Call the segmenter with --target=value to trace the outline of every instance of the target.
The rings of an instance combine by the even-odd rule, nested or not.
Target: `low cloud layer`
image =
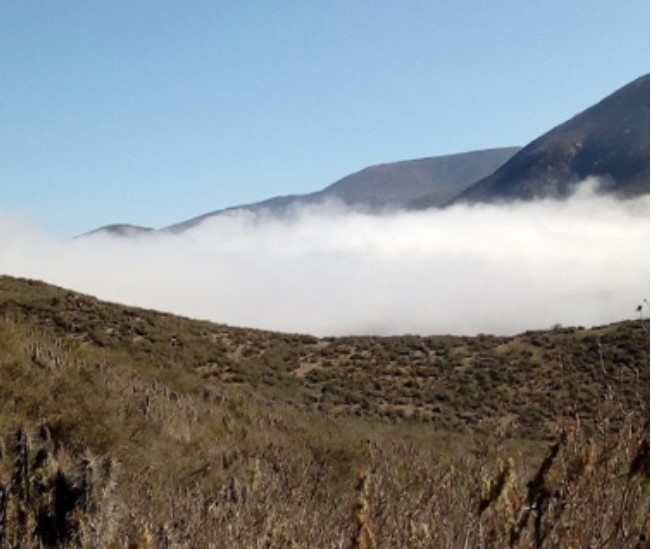
[[[589,326],[636,317],[635,308],[649,293],[649,196],[627,202],[594,195],[591,185],[583,185],[571,199],[506,205],[459,206],[445,210],[375,216],[353,212],[335,204],[299,209],[283,220],[260,214],[238,212],[212,219],[183,234],[147,236],[129,239],[100,235],[68,241],[54,240],[7,216],[0,216],[0,273],[35,278],[117,302],[168,311],[228,324],[319,335],[433,333],[472,334],[483,333],[510,334],[557,324]]]

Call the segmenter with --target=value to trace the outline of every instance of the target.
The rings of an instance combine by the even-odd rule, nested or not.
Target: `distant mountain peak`
[[[279,196],[264,201],[211,212],[169,227],[164,230],[177,233],[182,232],[212,217],[236,210],[255,211],[265,210],[273,214],[280,215],[296,206],[309,205],[338,201],[352,208],[374,212],[405,209],[412,200],[427,195],[434,197],[438,205],[442,205],[456,196],[464,189],[479,179],[489,174],[518,152],[519,147],[506,147],[372,165],[342,178],[320,191],[302,195]]]
[[[133,237],[152,232],[154,229],[147,227],[140,226],[129,224],[113,224],[104,226],[89,232],[82,235],[83,237],[103,234],[105,235],[121,237]]]
[[[534,198],[551,197],[563,198],[572,192],[575,184],[590,177],[603,179],[602,191],[625,197],[637,196],[650,193],[650,158],[649,154],[650,136],[650,74],[641,77],[619,89],[602,100],[536,139],[527,145],[496,171],[462,192],[453,202],[490,202],[498,200],[529,200]]]
[[[338,201],[352,208],[369,212],[440,207],[455,203],[524,200],[547,197],[563,198],[569,195],[577,183],[592,176],[602,180],[601,191],[624,197],[637,196],[650,193],[650,78],[648,74],[633,81],[587,109],[534,140],[523,148],[507,147],[373,165],[342,178],[320,191],[301,195],[278,196],[259,202],[213,211],[162,229],[166,232],[181,233],[212,217],[235,211],[266,211],[276,216],[289,212],[295,207]],[[152,232],[151,228],[116,223],[86,234],[108,234],[113,236],[130,237]]]

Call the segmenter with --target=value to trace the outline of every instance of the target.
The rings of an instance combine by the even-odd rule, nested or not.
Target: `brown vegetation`
[[[509,337],[394,337],[318,338],[233,328],[110,304],[42,284],[0,277],[0,432],[6,434],[0,447],[0,547],[637,547],[647,546],[649,491],[649,323],[629,322],[593,329],[568,328]]]

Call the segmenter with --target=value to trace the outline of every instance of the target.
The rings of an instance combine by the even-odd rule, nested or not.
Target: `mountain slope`
[[[341,179],[320,191],[304,195],[293,195],[272,198],[261,202],[234,207],[205,214],[169,227],[165,229],[173,232],[182,232],[213,216],[236,210],[259,211],[264,209],[275,214],[281,214],[294,206],[323,203],[332,200],[339,201],[349,206],[369,211],[378,211],[403,208],[414,199],[426,195],[432,196],[438,205],[443,205],[454,197],[470,184],[493,171],[514,155],[519,149],[515,147],[507,147],[420,159],[383,164],[369,167]]]
[[[490,172],[513,156],[519,149],[515,147],[486,150],[373,166],[341,179],[316,195],[323,197],[335,197],[350,205],[367,204],[373,207],[403,207],[407,201],[429,193],[442,203],[446,202],[476,177],[478,173],[486,173]]]
[[[649,163],[650,125],[649,98],[649,74],[630,83],[581,113],[528,144],[496,171],[462,192],[451,203],[466,202],[470,203],[506,200],[526,200],[545,197],[564,198],[572,192],[573,185],[591,176],[603,178],[602,190],[625,198],[649,193],[650,185]],[[436,196],[415,200],[410,206],[420,209],[439,206]]]

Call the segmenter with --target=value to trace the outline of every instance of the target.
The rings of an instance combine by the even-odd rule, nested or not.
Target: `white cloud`
[[[0,215],[0,273],[35,278],[118,302],[154,308],[229,324],[323,335],[361,334],[438,333],[475,334],[480,332],[506,334],[554,325],[595,325],[637,316],[633,310],[649,293],[649,196],[625,202],[595,195],[586,184],[570,200],[497,205],[458,206],[447,209],[376,216],[350,211],[338,204],[300,208],[282,220],[267,215],[237,212],[211,219],[184,234],[147,236],[129,239],[101,235],[69,241],[51,239]]]

